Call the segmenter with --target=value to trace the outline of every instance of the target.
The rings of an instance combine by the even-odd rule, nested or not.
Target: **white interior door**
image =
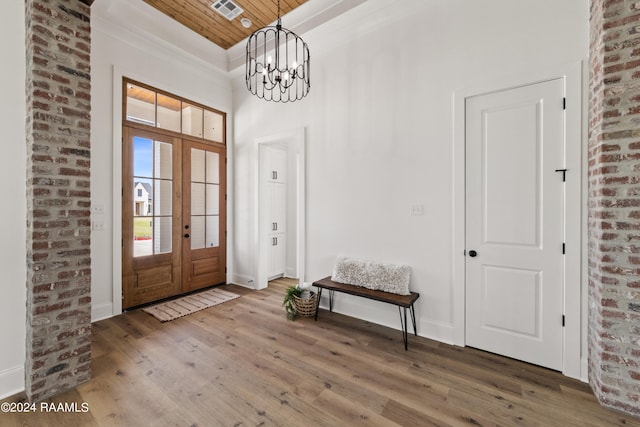
[[[564,88],[563,78],[468,98],[466,106],[466,345],[558,370],[562,369],[563,350],[564,206],[564,189],[562,169],[565,161],[564,116],[563,106]]]
[[[267,225],[268,231],[269,256],[268,267],[268,276],[269,280],[284,276],[286,264],[286,248],[287,244],[286,221],[286,188],[284,183],[278,182],[267,183],[267,194],[269,207],[268,211],[269,215],[269,220]]]
[[[286,220],[287,198],[286,178],[287,174],[287,152],[285,147],[275,146],[264,146],[262,150],[261,169],[263,195],[264,201],[263,205],[264,211],[262,216],[264,220],[262,227],[265,234],[265,241],[268,248],[267,253],[267,279],[271,280],[284,276],[286,268],[286,250],[288,237]]]

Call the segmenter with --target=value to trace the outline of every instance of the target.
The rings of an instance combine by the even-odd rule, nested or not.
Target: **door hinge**
[[[562,253],[563,255],[566,254],[566,245],[564,242],[562,245]]]
[[[227,267],[225,267],[225,273],[227,273]]]
[[[563,110],[566,110],[566,97],[564,97],[563,100]]]
[[[565,327],[565,315],[562,315],[562,327]]]

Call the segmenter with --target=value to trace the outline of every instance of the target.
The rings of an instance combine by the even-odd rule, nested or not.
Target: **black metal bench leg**
[[[403,338],[405,349],[406,352],[408,349],[408,339],[407,320],[407,311],[405,306],[404,309],[404,317],[402,311],[402,310],[400,306],[398,306],[400,316],[402,332],[403,334]]]
[[[319,288],[318,292],[318,296],[316,306],[315,320],[317,320],[320,302],[323,288]],[[334,291],[330,289],[329,292],[329,308],[330,312],[332,312],[333,306],[333,301]]]
[[[318,293],[316,305],[315,320],[317,321],[318,314],[319,310],[319,306],[321,298],[322,290],[324,288],[319,288]]]
[[[414,331],[414,335],[417,336],[416,322],[415,315],[414,304],[412,304],[410,310],[413,326]]]

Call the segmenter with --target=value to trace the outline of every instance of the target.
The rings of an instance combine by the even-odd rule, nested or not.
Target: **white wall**
[[[343,255],[396,263],[409,263],[412,267],[412,289],[421,293],[417,308],[419,334],[453,343],[453,307],[462,301],[454,301],[452,269],[453,185],[453,95],[458,89],[521,74],[531,75],[530,69],[576,63],[588,56],[588,0],[486,0],[480,1],[458,0],[369,0],[340,17],[304,35],[310,47],[312,62],[312,85],[309,97],[293,104],[269,103],[249,95],[242,76],[234,79],[235,230],[235,273],[241,278],[252,278],[255,252],[251,229],[256,210],[253,201],[255,138],[303,125],[307,131],[307,282],[330,275],[336,256]],[[336,310],[397,328],[398,316],[396,308],[346,296],[338,298]],[[411,205],[424,204],[425,216],[409,216]]]
[[[0,158],[0,199],[7,208],[3,210],[0,232],[2,243],[0,247],[0,267],[2,271],[2,296],[0,300],[0,341],[2,345],[0,352],[0,399],[24,389],[24,375],[26,316],[26,244],[26,188],[25,95],[25,51],[24,2],[13,1],[3,4],[3,11],[0,15],[0,55],[5,64],[0,82],[0,91],[2,98],[0,105],[0,125],[3,137],[3,154]]]
[[[177,95],[228,113],[228,120],[232,119],[232,96],[229,76],[219,70],[224,64],[207,63],[153,36],[142,32],[143,22],[169,34],[178,24],[141,1],[102,0],[92,5],[92,150],[91,189],[93,206],[104,206],[104,214],[92,213],[92,220],[102,219],[105,223],[105,230],[92,232],[92,320],[97,320],[120,313],[121,267],[120,241],[121,231],[121,201],[120,196],[121,178],[121,79],[123,75]],[[228,215],[232,224],[232,216]]]

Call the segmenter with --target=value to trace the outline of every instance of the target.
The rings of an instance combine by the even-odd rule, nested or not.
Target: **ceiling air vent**
[[[226,18],[230,21],[234,19],[243,12],[243,9],[231,0],[216,0],[211,6],[214,10]]]

